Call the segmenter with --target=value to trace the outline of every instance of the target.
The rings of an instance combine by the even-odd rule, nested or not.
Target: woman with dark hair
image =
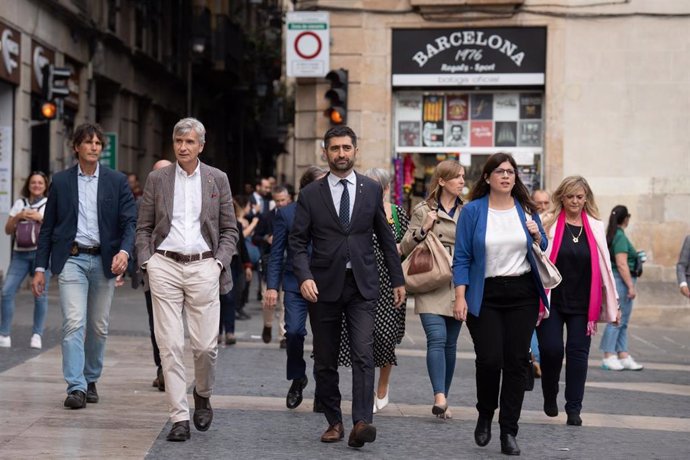
[[[613,267],[613,272],[620,303],[621,317],[619,325],[608,324],[601,340],[600,348],[604,355],[601,367],[606,370],[631,370],[635,371],[642,370],[643,366],[637,363],[628,352],[628,341],[627,330],[636,294],[635,286],[637,278],[633,271],[635,267],[637,258],[637,251],[625,234],[624,229],[628,226],[631,216],[624,205],[616,205],[610,214],[606,236]]]
[[[2,291],[2,320],[0,324],[0,347],[11,347],[11,341],[10,333],[15,307],[15,297],[21,283],[27,275],[34,276],[38,231],[43,220],[49,182],[46,174],[40,171],[34,171],[27,178],[21,192],[22,197],[15,202],[9,213],[9,217],[5,227],[6,234],[15,236],[18,226],[34,226],[35,243],[26,244],[22,239],[14,238],[12,256]],[[30,343],[31,348],[42,349],[42,336],[47,308],[47,295],[50,272],[46,270],[46,285],[43,293],[34,299],[34,318],[33,331]]]
[[[453,317],[453,290],[450,281],[447,285],[428,292],[415,294],[415,313],[419,315],[427,340],[427,350],[426,363],[434,394],[433,414],[440,418],[452,418],[447,399],[455,368],[458,337],[462,322]],[[406,256],[433,231],[446,249],[452,256],[456,229],[463,203],[460,198],[465,183],[463,166],[455,160],[446,160],[439,163],[436,167],[430,183],[430,191],[426,199],[414,208],[408,229],[400,244],[402,254]]]
[[[564,179],[553,194],[551,210],[543,223],[551,242],[546,252],[559,270],[563,279],[560,285],[550,292],[550,316],[537,327],[537,332],[541,354],[542,377],[541,381],[544,400],[544,412],[552,418],[558,415],[557,395],[559,391],[559,382],[564,355],[566,360],[565,390],[567,425],[582,426],[580,415],[586,382],[591,337],[596,331],[596,322],[601,316],[609,322],[617,321],[618,304],[614,278],[608,253],[604,225],[598,218],[598,208],[588,182],[582,176],[571,176]],[[564,347],[563,334],[564,325],[567,327],[567,339]]]
[[[474,432],[475,442],[480,446],[486,446],[491,438],[491,422],[500,399],[500,411],[499,415],[501,452],[508,455],[520,455],[516,438],[529,367],[529,350],[531,337],[540,312],[540,297],[545,307],[544,316],[548,316],[548,301],[540,278],[531,247],[534,240],[544,250],[548,244],[536,207],[519,176],[516,162],[510,154],[497,153],[489,157],[471,194],[472,201],[465,206],[459,220],[456,236],[453,264],[453,279],[455,287],[455,301],[453,313],[456,320],[466,320],[474,344],[475,354],[478,421]]]

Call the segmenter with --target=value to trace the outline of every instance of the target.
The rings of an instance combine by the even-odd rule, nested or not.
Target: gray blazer
[[[239,237],[230,186],[227,176],[224,172],[200,162],[200,169],[202,188],[202,202],[200,219],[202,236],[217,259],[223,264],[220,280],[220,294],[226,294],[232,287],[232,277],[230,271],[231,259],[237,251],[236,246]],[[145,264],[168,235],[171,227],[173,209],[176,162],[173,164],[150,173],[145,184],[143,197],[140,202],[136,233],[136,247],[139,266]]]
[[[678,283],[686,282],[690,284],[690,235],[685,237],[683,245],[680,253],[678,262],[676,267],[676,271]]]

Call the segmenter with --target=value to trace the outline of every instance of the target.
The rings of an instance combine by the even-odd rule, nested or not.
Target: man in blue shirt
[[[31,284],[34,295],[39,296],[45,289],[45,271],[49,261],[52,274],[57,275],[63,320],[62,335],[63,374],[67,384],[67,397],[63,406],[73,409],[85,408],[87,402],[97,403],[99,398],[95,384],[101,376],[109,319],[109,315],[116,277],[125,271],[134,245],[136,214],[135,202],[125,175],[98,164],[106,137],[97,124],[86,123],[76,127],[73,138],[73,146],[78,163],[70,169],[56,173],[53,178],[39,239],[36,260],[36,273]]]

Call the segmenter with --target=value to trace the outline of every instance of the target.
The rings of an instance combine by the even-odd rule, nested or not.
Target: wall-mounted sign
[[[323,77],[328,73],[330,65],[329,61],[330,45],[329,14],[325,12],[287,12],[286,56],[287,77]]]
[[[20,50],[21,36],[20,32],[0,22],[0,61],[0,79],[6,80],[17,85],[20,83]]]
[[[106,139],[105,146],[104,144],[99,163],[117,171],[118,142],[118,138],[117,133],[113,132],[103,132]]]
[[[64,99],[64,105],[77,111],[79,108],[79,103],[80,85],[79,87],[81,67],[78,62],[68,58],[65,58],[65,67],[71,70],[71,75],[67,82],[69,93]]]
[[[507,27],[503,28],[438,29],[393,29],[392,50],[392,86],[472,86],[543,85],[545,81],[546,35],[546,27]]]
[[[31,89],[33,93],[39,94],[42,92],[43,82],[43,74],[42,70],[44,66],[54,64],[55,54],[54,50],[50,49],[35,41],[32,41],[32,51],[31,70],[32,75],[31,82]]]

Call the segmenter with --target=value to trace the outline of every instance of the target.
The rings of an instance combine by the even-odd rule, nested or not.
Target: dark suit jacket
[[[220,277],[220,293],[224,294],[230,291],[233,282],[230,270],[231,259],[236,252],[238,232],[231,191],[227,175],[222,171],[207,165],[202,162],[200,166],[202,197],[200,221],[201,234],[217,260],[224,264]],[[168,235],[171,227],[175,189],[175,170],[177,162],[150,173],[147,178],[140,206],[136,230],[136,245],[139,265],[145,264]]]
[[[379,294],[379,275],[377,271],[372,236],[376,233],[389,271],[393,287],[404,286],[404,281],[400,261],[393,236],[384,211],[381,185],[370,178],[357,174],[356,195],[349,228],[345,230],[340,223],[332,198],[327,176],[312,183],[300,191],[294,222],[289,238],[289,243],[294,255],[293,268],[299,284],[310,278],[316,282],[320,301],[331,302],[339,298],[344,287],[346,262],[349,254],[354,277],[361,295],[368,300],[376,299]],[[311,259],[307,249],[310,241],[312,245]]]
[[[40,234],[36,258],[36,266],[48,268],[49,259],[51,262],[50,268],[53,274],[58,274],[62,271],[77,233],[78,211],[78,167],[76,166],[53,175]],[[102,265],[107,279],[117,276],[111,272],[112,258],[122,249],[132,257],[134,248],[136,213],[136,205],[125,175],[101,165],[99,167],[97,206]]]
[[[279,290],[281,287],[281,276],[282,278],[282,290],[299,293],[299,284],[293,270],[294,252],[288,244],[288,237],[294,221],[296,208],[296,203],[291,203],[286,206],[275,210],[275,215],[273,221],[273,242],[271,247],[269,265],[268,263],[267,284],[268,289],[274,289]],[[287,248],[287,256],[284,255]]]

